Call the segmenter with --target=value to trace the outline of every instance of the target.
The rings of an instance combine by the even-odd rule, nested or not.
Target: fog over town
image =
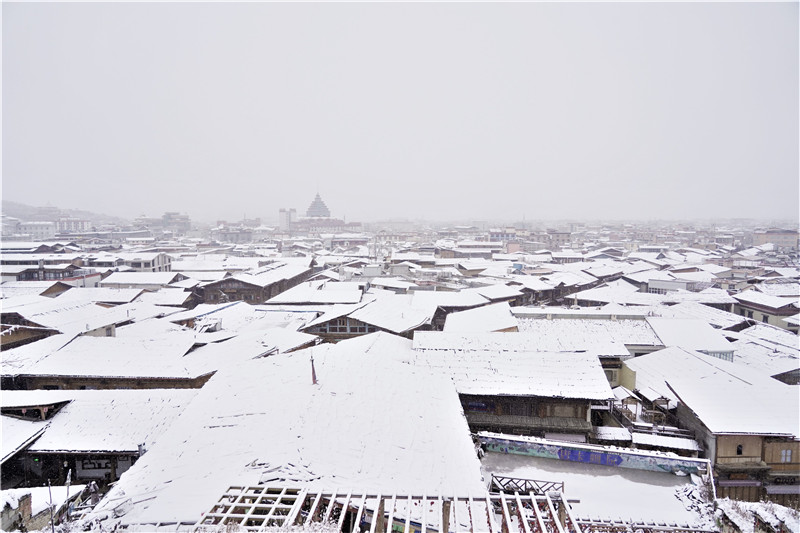
[[[3,138],[0,258],[0,531],[76,532],[629,533],[800,533],[800,180],[798,3],[104,3],[7,3],[2,4]]]
[[[303,210],[314,193],[321,193],[337,218],[368,221],[390,218],[441,220],[629,219],[766,218],[798,219],[798,16],[796,3],[161,3],[3,3],[3,197],[31,205],[53,205],[134,218],[176,210],[202,222],[249,217],[267,220],[284,207]]]

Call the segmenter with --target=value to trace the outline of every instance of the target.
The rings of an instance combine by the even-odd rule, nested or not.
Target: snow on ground
[[[683,493],[692,487],[690,477],[663,473],[651,472],[517,455],[490,452],[482,459],[482,469],[487,482],[493,475],[564,483],[564,494],[570,500],[581,500],[572,504],[573,513],[576,518],[585,518],[642,522],[665,522],[700,526],[706,522],[700,513],[684,502]]]
[[[26,494],[31,494],[32,517],[48,509],[51,501],[51,493],[52,495],[52,502],[56,510],[61,508],[67,500],[68,494],[71,497],[81,493],[86,485],[73,485],[69,487],[65,486],[41,487],[11,489],[0,491],[0,502],[3,506],[8,505],[13,509],[17,508],[20,499]]]
[[[771,525],[777,531],[782,523],[787,533],[800,533],[800,512],[771,502],[745,502],[727,498],[717,500],[718,514],[724,512],[725,516],[737,526],[742,533],[755,533],[755,519],[756,515],[763,521]]]

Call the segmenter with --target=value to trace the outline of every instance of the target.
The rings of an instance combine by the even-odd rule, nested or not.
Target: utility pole
[[[50,479],[48,479],[48,489],[50,500],[50,515],[51,533],[55,533],[54,527],[53,504],[51,486]]]

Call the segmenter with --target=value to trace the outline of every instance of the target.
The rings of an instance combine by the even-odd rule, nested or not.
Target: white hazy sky
[[[571,218],[798,218],[798,3],[16,3],[2,2],[3,198],[24,203],[86,209],[126,217],[177,210],[200,220],[276,217],[279,207],[295,207],[302,215],[318,190],[335,216],[364,221],[393,217],[476,220]]]

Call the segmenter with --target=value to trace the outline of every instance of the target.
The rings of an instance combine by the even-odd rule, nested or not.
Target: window
[[[739,444],[738,446],[737,444],[736,454],[737,456],[741,456],[743,453],[743,445]]]
[[[762,315],[762,321],[766,323],[768,323],[768,319],[769,319],[768,315]]]
[[[753,311],[747,311],[747,317],[749,318],[753,318]]]
[[[781,450],[781,462],[784,463],[788,463],[792,462],[792,450],[790,449],[783,449],[785,450]]]

